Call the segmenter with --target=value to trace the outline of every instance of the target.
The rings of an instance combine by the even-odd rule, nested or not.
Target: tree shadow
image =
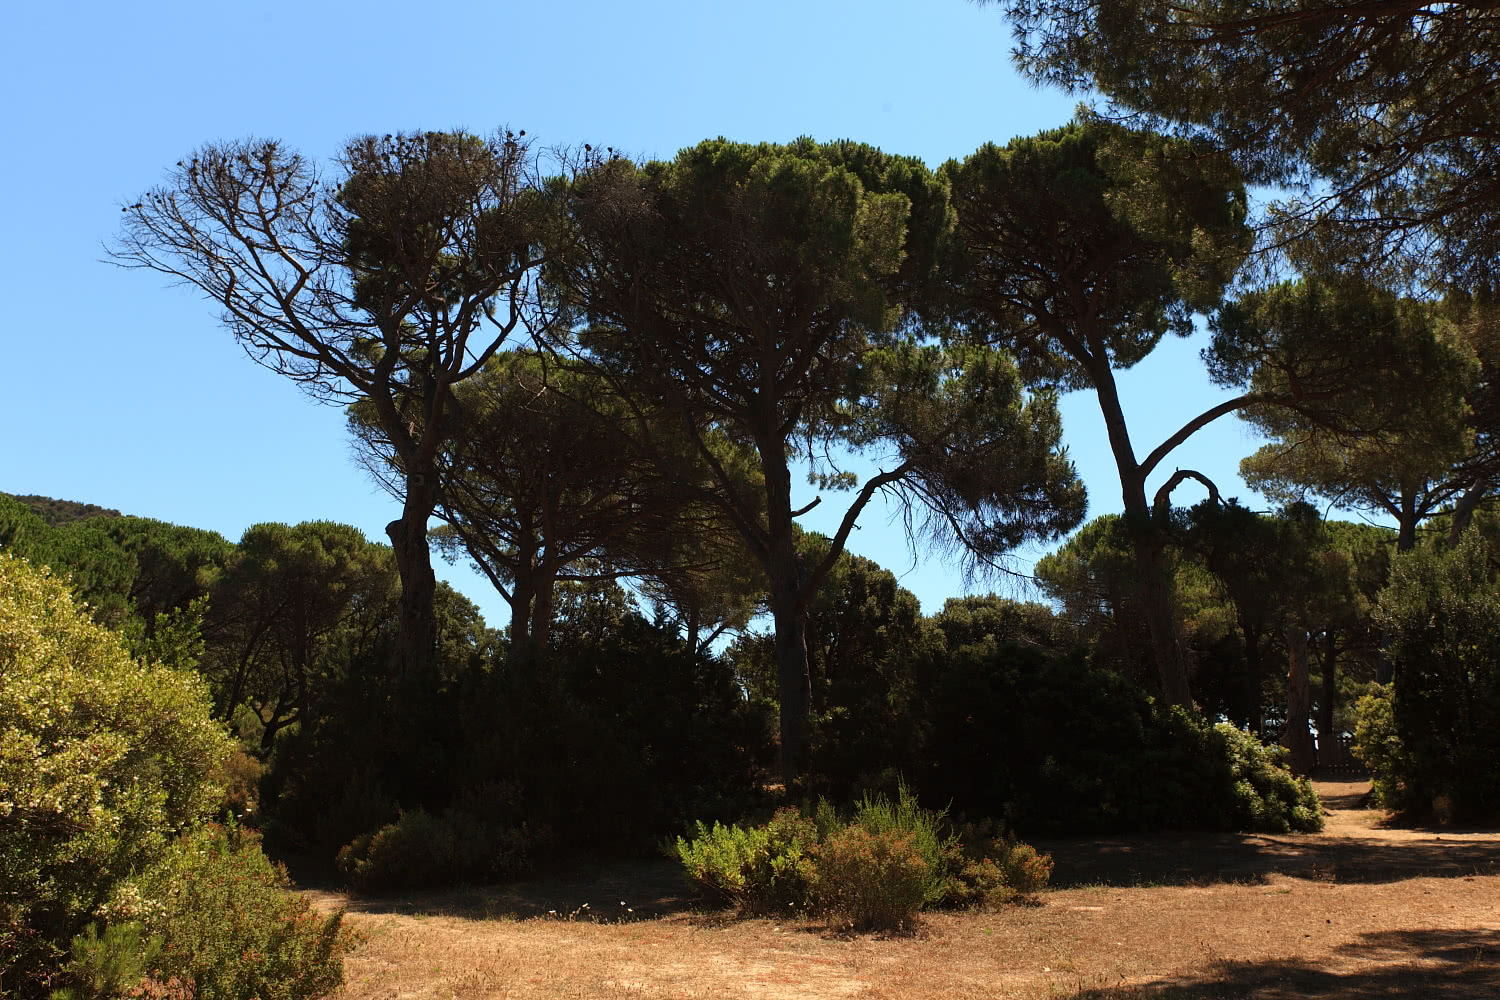
[[[1394,882],[1419,877],[1457,877],[1500,874],[1500,838],[1443,831],[1428,837],[1394,840],[1371,836],[1268,835],[1258,834],[1184,834],[1146,835],[1037,842],[1037,848],[1051,854],[1056,864],[1050,884],[1058,888],[1082,886],[1201,885],[1227,882],[1259,884],[1273,874],[1325,882],[1373,884]]]
[[[1292,959],[1252,962],[1221,962],[1199,975],[1167,978],[1139,985],[1085,989],[1073,995],[1069,1000],[1123,1000],[1146,997],[1168,1000],[1195,1000],[1241,998],[1260,1000],[1304,1000],[1324,997],[1345,1000],[1386,1000],[1396,997],[1440,997],[1449,1000],[1491,1000],[1500,994],[1500,932],[1489,930],[1411,930],[1371,932],[1361,935],[1361,940],[1339,947],[1328,964]]]
[[[346,908],[357,913],[441,916],[469,919],[554,919],[604,923],[630,922],[700,909],[706,904],[684,879],[680,864],[663,859],[584,867],[540,875],[517,882],[487,886],[466,886],[441,890],[403,892],[398,896],[356,896],[349,899]]]

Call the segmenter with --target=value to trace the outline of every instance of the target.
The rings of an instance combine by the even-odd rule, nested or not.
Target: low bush
[[[925,859],[914,834],[890,830],[874,833],[858,825],[850,825],[814,848],[819,908],[853,930],[892,931],[910,929],[921,909],[930,902],[931,884],[942,877]]]
[[[54,991],[50,1000],[110,1000],[127,995],[148,980],[162,949],[160,937],[146,937],[141,922],[125,921],[104,926],[102,933],[97,925],[91,924],[71,941],[71,959],[63,968],[64,975],[73,985]]]
[[[534,836],[524,827],[506,827],[488,823],[467,813],[449,812],[436,817],[420,809],[402,813],[398,820],[357,838],[338,852],[337,867],[353,889],[367,893],[383,893],[468,882],[479,883],[514,877],[530,869],[529,852]]]
[[[352,940],[342,926],[342,912],[322,917],[306,899],[293,892],[284,871],[267,860],[252,832],[209,825],[176,842],[165,860],[140,879],[135,899],[114,901],[115,909],[136,909],[131,915],[164,944],[154,977],[161,983],[187,983],[195,1000],[308,1000],[331,993],[343,983],[342,957]]]
[[[1394,811],[1405,811],[1411,803],[1407,799],[1401,776],[1410,772],[1410,765],[1396,724],[1392,685],[1377,686],[1357,702],[1353,754],[1370,769],[1372,776],[1372,789],[1375,799],[1381,806]]]
[[[749,827],[714,823],[711,828],[698,820],[691,838],[678,837],[671,852],[681,863],[688,878],[712,895],[746,913],[775,913],[805,910],[811,905],[818,875],[811,851],[820,840],[818,823],[791,806],[777,811],[767,824]]]
[[[752,826],[696,823],[693,837],[679,837],[670,849],[691,881],[747,914],[785,913],[788,909],[823,911],[842,925],[863,929],[895,930],[910,927],[920,910],[937,906],[1001,902],[1041,891],[1051,874],[1052,859],[1013,839],[997,836],[993,824],[955,829],[944,812],[922,808],[905,783],[898,782],[895,800],[880,793],[866,794],[847,822],[824,799],[806,816],[795,808],[780,809],[767,824]]]

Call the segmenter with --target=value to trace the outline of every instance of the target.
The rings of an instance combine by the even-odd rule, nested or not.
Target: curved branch
[[[1211,498],[1217,505],[1222,503],[1221,495],[1215,483],[1205,475],[1195,470],[1187,469],[1178,469],[1159,489],[1155,495],[1153,503],[1153,517],[1159,520],[1165,517],[1170,508],[1170,496],[1177,486],[1188,479],[1196,480],[1207,488]]]

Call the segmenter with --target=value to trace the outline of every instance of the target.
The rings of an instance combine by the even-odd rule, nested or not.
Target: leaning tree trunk
[[[409,476],[402,517],[387,524],[386,531],[391,542],[401,585],[397,633],[393,658],[396,675],[401,678],[416,678],[429,672],[436,651],[437,633],[434,607],[436,584],[427,534],[428,522],[435,505],[434,473]]]
[[[1280,743],[1290,751],[1289,763],[1293,772],[1300,775],[1310,774],[1316,764],[1316,756],[1311,732],[1309,728],[1310,704],[1310,688],[1308,664],[1308,636],[1306,630],[1298,626],[1289,626],[1285,633],[1288,652],[1288,676],[1287,719]]]

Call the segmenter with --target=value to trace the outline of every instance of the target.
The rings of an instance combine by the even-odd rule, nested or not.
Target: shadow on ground
[[[1204,885],[1224,882],[1250,884],[1264,883],[1271,874],[1327,882],[1376,884],[1421,877],[1459,877],[1500,874],[1500,841],[1444,833],[1418,840],[1393,841],[1345,836],[1333,841],[1299,835],[1164,835],[1039,842],[1037,847],[1053,855],[1056,864],[1051,881],[1054,888],[1088,886]]]
[[[403,893],[398,897],[354,897],[347,902],[348,910],[358,913],[448,916],[470,919],[515,919],[556,918],[615,923],[651,918],[698,909],[705,905],[685,881],[680,864],[664,859],[578,869],[501,885]]]
[[[1495,832],[1449,828],[1383,830],[1377,822],[1378,813],[1363,809],[1368,800],[1368,779],[1318,781],[1317,786],[1324,805],[1346,819],[1355,815],[1363,825],[1340,825],[1322,834],[1154,834],[1038,841],[1035,846],[1053,855],[1056,864],[1051,885],[1060,888],[1083,886],[1202,885],[1227,882],[1257,884],[1274,874],[1326,882],[1379,884],[1419,877],[1459,877],[1500,874],[1500,838]]]
[[[1338,998],[1342,1000],[1387,1000],[1391,998],[1441,997],[1445,1000],[1491,1000],[1500,995],[1500,932],[1457,930],[1379,931],[1362,935],[1359,941],[1338,948],[1326,965],[1295,960],[1219,963],[1199,976],[1176,977],[1136,986],[1087,989],[1073,995],[1069,1000],[1129,1000],[1148,997],[1164,1000],[1306,1000],[1310,998]]]

